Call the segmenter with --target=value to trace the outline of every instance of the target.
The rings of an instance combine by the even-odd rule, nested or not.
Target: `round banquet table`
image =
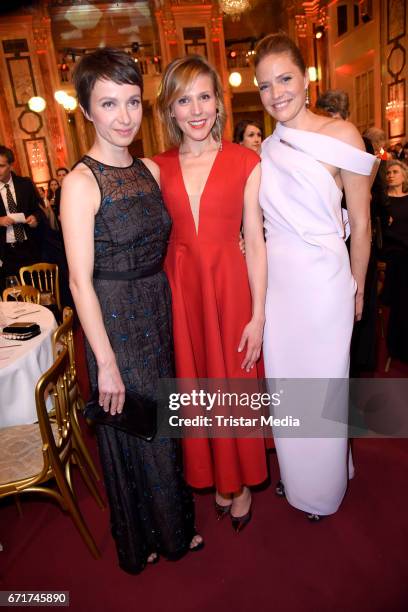
[[[0,302],[0,313],[2,320],[2,326],[15,322],[35,322],[41,327],[41,334],[29,340],[23,341],[9,341],[20,344],[9,349],[3,345],[9,342],[3,338],[0,339],[0,379],[0,428],[15,425],[36,423],[37,417],[35,398],[35,386],[41,376],[53,363],[51,336],[57,324],[53,314],[50,310],[40,305],[20,302]],[[17,318],[10,318],[21,311],[25,312]]]

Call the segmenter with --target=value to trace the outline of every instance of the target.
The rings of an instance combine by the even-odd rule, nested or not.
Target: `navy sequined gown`
[[[97,428],[98,445],[110,507],[112,534],[116,543],[120,567],[127,572],[136,573],[142,570],[150,553],[157,552],[174,559],[185,553],[194,534],[194,511],[192,497],[183,480],[178,441],[162,438],[149,442],[100,424]],[[111,272],[141,270],[159,265],[165,254],[171,223],[163,203],[160,190],[150,172],[140,160],[135,159],[130,167],[121,168],[105,165],[85,155],[81,160],[93,172],[101,193],[101,204],[95,219],[94,239],[95,249],[95,269]],[[156,397],[158,378],[173,377],[173,358],[171,308],[171,293],[165,273],[161,271],[150,276],[134,280],[106,280],[94,279],[94,287],[100,303],[106,329],[126,388],[152,398]],[[88,362],[92,388],[97,387],[97,369],[94,357],[88,345]]]

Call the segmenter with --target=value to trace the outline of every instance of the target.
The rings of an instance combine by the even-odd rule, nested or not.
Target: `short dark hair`
[[[56,173],[60,172],[61,171],[65,171],[67,175],[69,173],[69,169],[65,167],[60,167],[56,169]],[[52,178],[51,180],[53,180]]]
[[[6,157],[8,164],[12,164],[15,160],[14,154],[12,150],[4,145],[0,145],[0,155]]]
[[[130,55],[118,49],[106,47],[84,55],[74,69],[73,77],[73,81],[81,107],[89,114],[91,94],[97,80],[110,80],[118,84],[130,84],[138,86],[143,94],[143,79],[138,65]]]
[[[301,51],[290,37],[283,33],[276,33],[272,34],[269,34],[258,42],[255,48],[255,55],[254,64],[256,68],[262,59],[267,56],[275,54],[287,53],[293,62],[304,75],[306,71],[306,66]]]
[[[343,90],[329,90],[319,96],[316,102],[316,107],[327,112],[329,115],[338,114],[345,120],[347,119],[350,113],[349,108],[349,97],[347,92]]]
[[[236,124],[234,130],[233,142],[239,144],[243,141],[245,131],[248,126],[252,125],[256,127],[260,130],[262,138],[263,138],[263,129],[259,121],[247,119],[243,119]]]

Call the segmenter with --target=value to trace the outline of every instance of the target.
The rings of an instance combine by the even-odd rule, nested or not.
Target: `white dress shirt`
[[[6,184],[8,184],[12,195],[15,202],[16,202],[16,196],[12,176],[10,176],[9,182],[5,183],[0,181],[0,191],[6,211],[7,216],[11,213],[8,206],[7,197]],[[16,242],[14,230],[12,225],[6,227],[6,243],[12,243]],[[27,239],[27,235],[23,227],[24,235],[25,239]]]

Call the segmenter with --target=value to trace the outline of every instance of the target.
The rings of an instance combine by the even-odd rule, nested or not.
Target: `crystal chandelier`
[[[219,0],[219,4],[221,9],[225,14],[230,16],[234,19],[239,19],[241,14],[250,8],[250,0]]]

